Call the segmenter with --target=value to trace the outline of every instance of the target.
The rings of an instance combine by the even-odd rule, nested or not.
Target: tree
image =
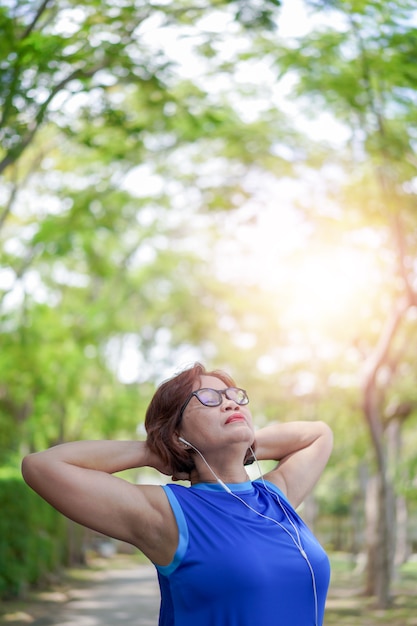
[[[213,277],[204,284],[196,267],[195,246],[189,246],[191,214],[202,211],[218,211],[233,207],[247,169],[254,162],[267,161],[273,136],[268,123],[247,123],[238,115],[223,94],[209,93],[201,79],[198,85],[183,74],[164,46],[169,35],[191,40],[188,50],[199,63],[208,82],[215,71],[231,72],[233,58],[223,59],[222,37],[230,29],[230,42],[238,33],[250,44],[273,26],[278,0],[263,3],[234,1],[190,3],[94,2],[84,6],[69,0],[62,3],[15,1],[1,7],[0,78],[0,169],[3,183],[0,214],[1,260],[4,289],[1,294],[1,330],[7,350],[1,361],[0,425],[5,449],[16,449],[22,440],[31,449],[80,435],[80,426],[90,434],[132,431],[138,420],[134,410],[136,390],[119,381],[113,365],[130,341],[139,347],[144,360],[134,382],[141,383],[145,401],[149,394],[148,381],[156,379],[165,357],[151,367],[159,343],[167,342],[172,349],[187,342],[198,344],[207,338],[207,326],[215,327],[214,310],[203,305],[214,298]],[[218,33],[203,24],[214,10],[223,28]],[[205,172],[210,161],[223,176]],[[104,426],[98,417],[104,413],[108,418]],[[116,409],[122,406],[124,419]]]
[[[338,154],[330,148],[324,161],[340,167],[340,178],[331,180],[332,210],[337,202],[342,211],[338,214],[358,232],[370,223],[380,234],[387,264],[385,291],[374,313],[378,329],[365,355],[362,383],[362,405],[373,448],[376,474],[376,487],[372,494],[374,501],[369,505],[367,591],[377,596],[378,605],[383,608],[389,604],[392,569],[393,521],[390,512],[392,508],[392,486],[387,461],[384,412],[388,403],[389,390],[398,374],[398,364],[404,356],[401,344],[407,313],[416,306],[415,279],[416,233],[415,224],[415,193],[413,185],[416,169],[414,150],[416,128],[415,97],[417,47],[416,30],[411,19],[415,7],[408,1],[389,3],[360,0],[353,2],[333,0],[306,3],[312,10],[326,12],[339,27],[321,27],[287,45],[271,46],[280,74],[291,73],[296,79],[295,93],[309,110],[328,110],[348,127],[351,133],[345,150]],[[323,220],[327,225],[331,219],[328,214]],[[336,184],[340,192],[335,194]]]

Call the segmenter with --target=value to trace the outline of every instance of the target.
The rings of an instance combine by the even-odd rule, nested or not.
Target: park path
[[[93,580],[87,584],[71,590],[69,601],[58,607],[51,613],[34,621],[31,626],[116,626],[120,624],[132,626],[156,626],[158,622],[159,604],[159,588],[154,567],[150,565],[139,565],[133,568],[110,569],[97,572]]]

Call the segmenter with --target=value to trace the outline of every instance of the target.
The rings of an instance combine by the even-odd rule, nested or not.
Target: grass
[[[364,597],[361,592],[363,579],[363,574],[356,569],[349,555],[343,554],[332,554],[331,558],[332,566],[332,579],[327,604],[324,626],[417,626],[417,562],[411,561],[403,566],[392,587],[393,603],[389,609],[382,611],[375,608],[374,599]],[[130,556],[118,555],[111,559],[91,559],[89,568],[68,569],[59,581],[46,590],[31,591],[24,600],[0,603],[0,626],[26,626],[39,620],[39,625],[47,615],[53,613],[60,604],[67,601],[71,595],[71,589],[86,586],[100,579],[101,572],[108,567],[117,568],[130,566],[134,567],[140,562],[147,562],[138,555]]]
[[[335,554],[331,556],[332,570],[332,577],[325,616],[324,626],[417,626],[417,562],[411,561],[402,567],[391,588],[392,604],[389,609],[380,610],[375,607],[375,599],[362,596],[363,573],[355,568],[349,555],[341,554]]]

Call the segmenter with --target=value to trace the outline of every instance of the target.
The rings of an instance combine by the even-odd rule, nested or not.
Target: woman
[[[332,433],[323,422],[274,423],[255,432],[246,394],[224,371],[208,372],[198,363],[164,383],[158,388],[148,408],[145,421],[147,441],[82,441],[60,445],[25,457],[22,466],[23,476],[30,486],[61,513],[83,525],[112,537],[132,543],[156,565],[161,592],[160,626],[251,626],[255,624],[289,626],[321,626],[330,573],[327,555],[294,510],[312,490],[327,463],[332,448]],[[175,479],[190,479],[191,487],[172,484],[164,486],[134,485],[112,474],[123,470],[149,466]],[[260,460],[277,460],[277,466],[258,480],[250,482],[244,465],[256,457]]]

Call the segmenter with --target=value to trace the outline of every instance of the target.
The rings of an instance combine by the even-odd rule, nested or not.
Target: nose
[[[226,410],[230,410],[230,409],[238,407],[239,405],[233,400],[228,399],[224,392],[223,391],[222,401],[222,405],[220,406]]]

